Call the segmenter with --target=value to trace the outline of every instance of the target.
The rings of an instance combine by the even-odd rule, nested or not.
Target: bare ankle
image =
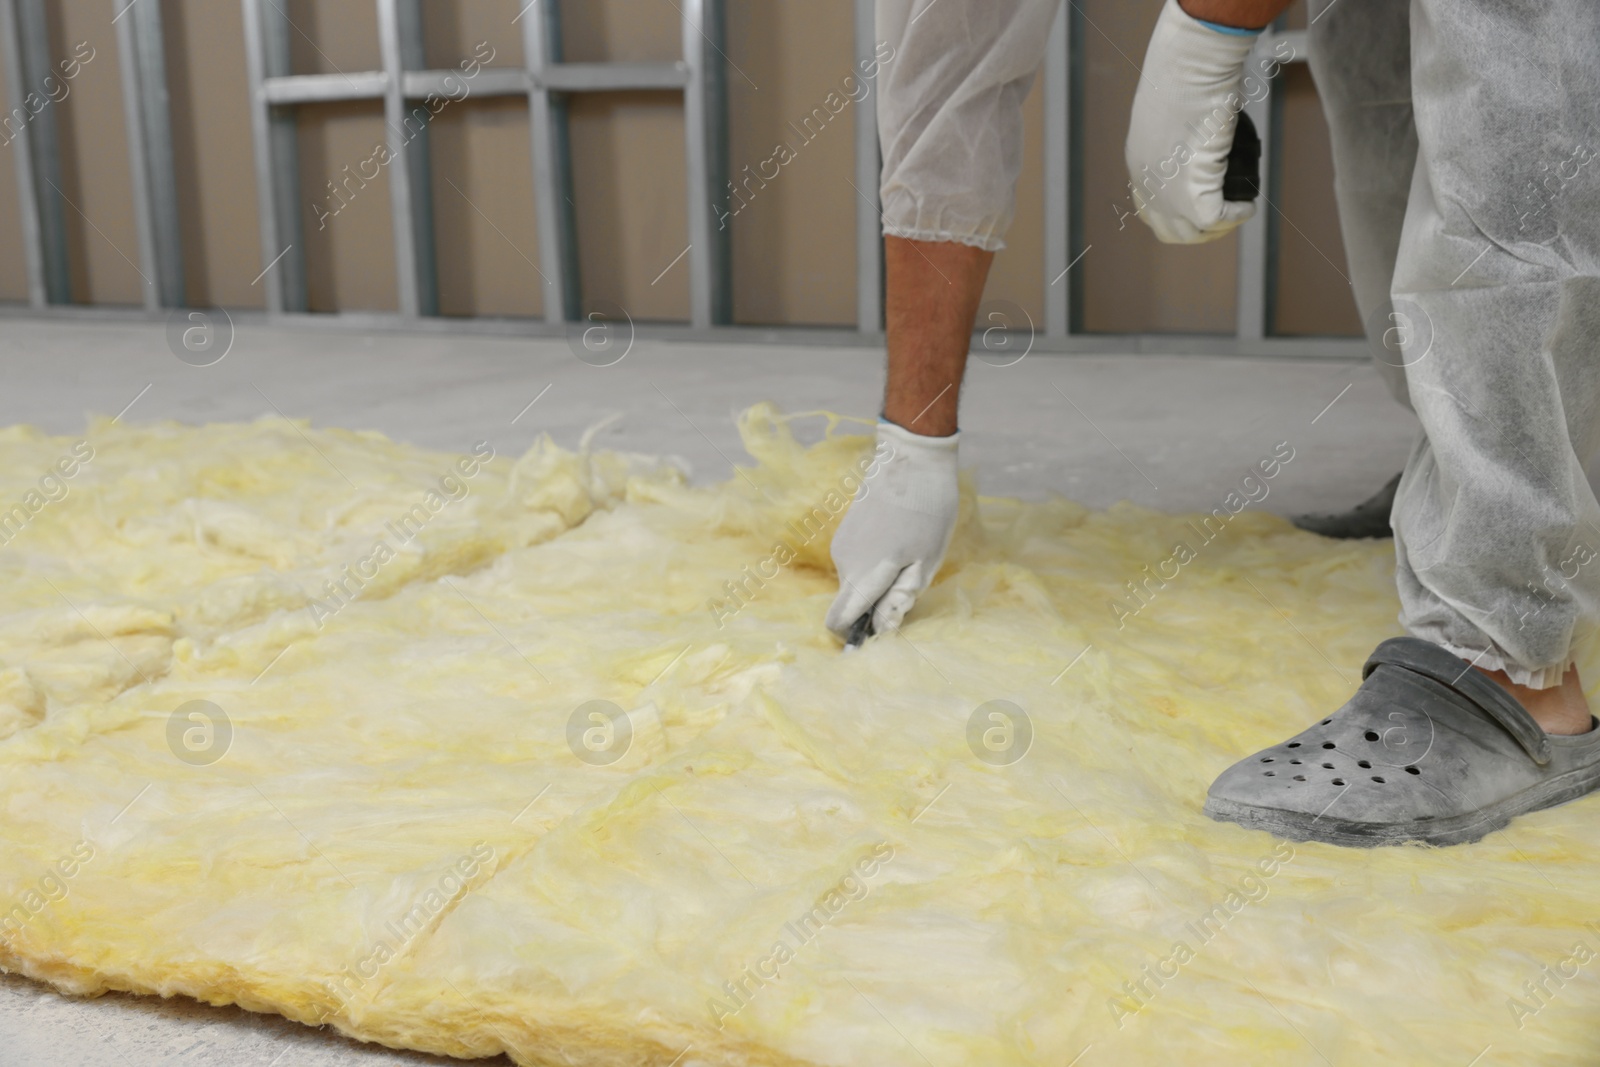
[[[1544,689],[1535,689],[1514,683],[1504,671],[1478,670],[1498,683],[1517,699],[1546,733],[1556,735],[1572,735],[1586,733],[1593,727],[1594,721],[1576,667],[1568,667],[1560,685]]]

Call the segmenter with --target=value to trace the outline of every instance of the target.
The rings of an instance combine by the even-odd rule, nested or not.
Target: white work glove
[[[871,610],[875,633],[893,632],[921,592],[933,581],[949,545],[958,513],[957,433],[946,437],[921,436],[888,422],[878,423],[878,453],[885,456],[875,472],[868,474],[832,540],[831,554],[840,578],[840,590],[826,616],[827,629],[844,638],[861,615]]]
[[[1142,219],[1164,243],[1194,244],[1224,236],[1254,214],[1254,202],[1223,200],[1223,181],[1238,115],[1245,101],[1241,91],[1245,64],[1258,34],[1231,34],[1212,28],[1182,11],[1177,0],[1167,0],[1151,37],[1133,105],[1125,151],[1135,201]]]

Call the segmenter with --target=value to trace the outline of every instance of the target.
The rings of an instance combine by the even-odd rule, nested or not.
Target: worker
[[[1442,845],[1478,839],[1519,814],[1567,801],[1600,786],[1600,740],[1572,656],[1600,616],[1600,509],[1585,469],[1600,447],[1600,55],[1600,5],[1578,0],[1310,0],[1308,50],[1334,146],[1335,189],[1356,303],[1371,328],[1388,332],[1399,309],[1416,322],[1393,338],[1380,365],[1423,429],[1395,489],[1391,514],[1403,636],[1378,645],[1351,700],[1304,732],[1241,761],[1215,780],[1205,807],[1211,816],[1291,837],[1360,846],[1418,840]],[[841,638],[894,630],[936,575],[950,542],[957,512],[958,403],[973,322],[990,264],[1011,219],[1023,137],[1020,107],[1041,60],[1057,0],[878,0],[877,35],[896,47],[880,88],[888,368],[878,438],[889,458],[843,520],[831,547],[841,586],[825,622]],[[1288,0],[1166,0],[1145,55],[1125,145],[1138,216],[1165,242],[1195,243],[1225,236],[1252,215],[1254,204],[1223,199],[1222,184],[1253,46]]]

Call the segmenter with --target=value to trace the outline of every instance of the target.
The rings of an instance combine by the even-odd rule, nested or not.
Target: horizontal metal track
[[[453,70],[405,71],[402,76],[403,91],[406,98],[419,99],[432,95],[451,98],[460,98],[464,91],[467,97],[487,96],[524,95],[529,91],[530,79],[527,72],[520,68],[482,68],[475,77],[468,78],[462,71]]]
[[[381,99],[387,87],[387,76],[382,71],[345,74],[294,75],[263,78],[262,95],[268,103],[280,105],[362,99]]]
[[[1030,354],[1127,355],[1194,355],[1227,357],[1364,360],[1372,357],[1364,339],[1347,337],[1273,337],[1245,343],[1229,335],[1157,334],[1076,334],[1063,338],[1035,336]],[[272,314],[256,310],[228,309],[235,326],[274,327],[314,330],[563,339],[573,324],[550,324],[541,319],[494,317],[423,317],[411,320],[389,312],[296,313]],[[863,348],[879,354],[884,346],[882,334],[865,334],[848,327],[732,325],[698,329],[681,323],[636,322],[638,339],[682,343],[731,343]],[[129,305],[49,305],[37,309],[21,303],[0,303],[0,318],[18,320],[126,323],[163,323],[171,311],[151,312]]]
[[[404,72],[402,80],[405,97],[419,99],[432,95],[459,98],[474,96],[522,95],[535,88],[572,92],[595,92],[641,90],[682,90],[689,82],[689,70],[683,62],[665,63],[558,63],[547,66],[542,82],[525,69],[485,68],[472,78],[455,69]],[[380,70],[345,74],[323,74],[271,77],[263,80],[262,92],[268,104],[283,105],[383,98],[388,86],[388,76]]]
[[[582,92],[636,90],[661,90],[682,89],[689,84],[690,74],[687,65],[682,62],[667,63],[553,63],[545,68],[544,87],[552,90]]]

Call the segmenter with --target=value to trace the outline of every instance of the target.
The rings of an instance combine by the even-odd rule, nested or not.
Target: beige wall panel
[[[430,154],[441,314],[451,315],[539,316],[543,308],[527,107],[520,97],[453,103],[438,114],[430,126]]]
[[[382,64],[375,3],[370,0],[265,0],[277,5],[286,12],[290,25],[290,46],[291,70],[297,74],[322,73],[346,73],[381,69]],[[223,3],[229,0],[208,0],[213,3]]]
[[[72,54],[77,43],[86,41],[95,53],[73,82],[70,94],[54,107],[60,133],[68,257],[71,263],[71,292],[75,302],[109,304],[142,304],[145,281],[139,267],[139,245],[132,198],[118,55],[108,0],[60,0],[48,5],[53,58],[56,62]]]
[[[995,256],[984,294],[985,300],[1002,300],[1021,306],[1039,332],[1044,329],[1044,277],[1043,75],[1041,71],[1024,103],[1023,110],[1025,137],[1023,161],[1016,192],[1016,210],[1012,225],[1006,236],[1006,247]],[[1011,328],[1022,329],[1025,323],[1010,323]]]
[[[187,301],[194,306],[264,307],[264,284],[253,284],[265,262],[261,253],[241,6],[214,0],[163,0],[166,57]]]
[[[1286,68],[1279,84],[1283,92],[1281,214],[1279,224],[1278,298],[1275,333],[1287,335],[1360,335],[1361,324],[1347,277],[1348,271],[1333,193],[1331,152],[1327,128],[1308,68],[1303,63]]]
[[[1150,33],[1161,8],[1160,0],[1084,0],[1083,50],[1086,61],[1083,116],[1084,240],[1091,247],[1077,268],[1084,271],[1083,327],[1090,331],[1149,332],[1233,332],[1235,317],[1236,238],[1230,237],[1199,246],[1164,246],[1132,213],[1123,146],[1135,87]]]
[[[682,96],[677,93],[608,93],[573,96],[569,111],[580,267],[580,286],[586,310],[598,300],[614,301],[637,319],[678,321],[688,319],[688,256],[666,269],[688,244]],[[562,5],[563,58],[573,62],[672,61],[682,59],[682,16],[669,0],[588,0]]]
[[[388,178],[389,166],[379,165],[386,138],[381,102],[360,102],[302,105],[298,110],[299,172],[302,202],[301,221],[306,256],[309,306],[312,311],[397,310]]]
[[[585,311],[602,299],[622,306],[634,319],[679,321],[689,318],[688,257],[676,259],[688,247],[683,119],[680,93],[628,93],[585,94],[572,99],[569,110],[581,283]]]
[[[728,4],[728,53],[738,70],[728,69],[730,164],[739,197],[714,200],[716,217],[726,211],[731,235],[735,322],[746,323],[850,324],[855,319],[855,224],[858,195],[854,188],[855,110],[876,105],[875,89],[858,79],[845,84],[855,73],[851,0],[748,0]]]
[[[0,146],[0,302],[26,302],[28,296],[26,262],[24,252],[18,189],[16,181],[16,145],[9,140],[13,135],[4,126],[0,126],[0,139],[7,142]],[[8,112],[20,104],[6,96],[4,88],[8,74],[4,62],[0,58],[0,103]]]
[[[675,61],[683,58],[681,0],[566,0],[560,7],[563,42],[563,59],[572,62],[610,62]],[[775,0],[751,0],[769,5]],[[739,76],[730,71],[730,78]]]
[[[429,0],[422,4],[425,61],[431,69],[459,68],[460,63],[476,56],[475,49],[480,44],[487,44],[494,51],[487,65],[516,68],[523,65],[522,22],[513,20],[530,0]],[[539,0],[521,17],[526,18],[536,16],[545,0]]]

